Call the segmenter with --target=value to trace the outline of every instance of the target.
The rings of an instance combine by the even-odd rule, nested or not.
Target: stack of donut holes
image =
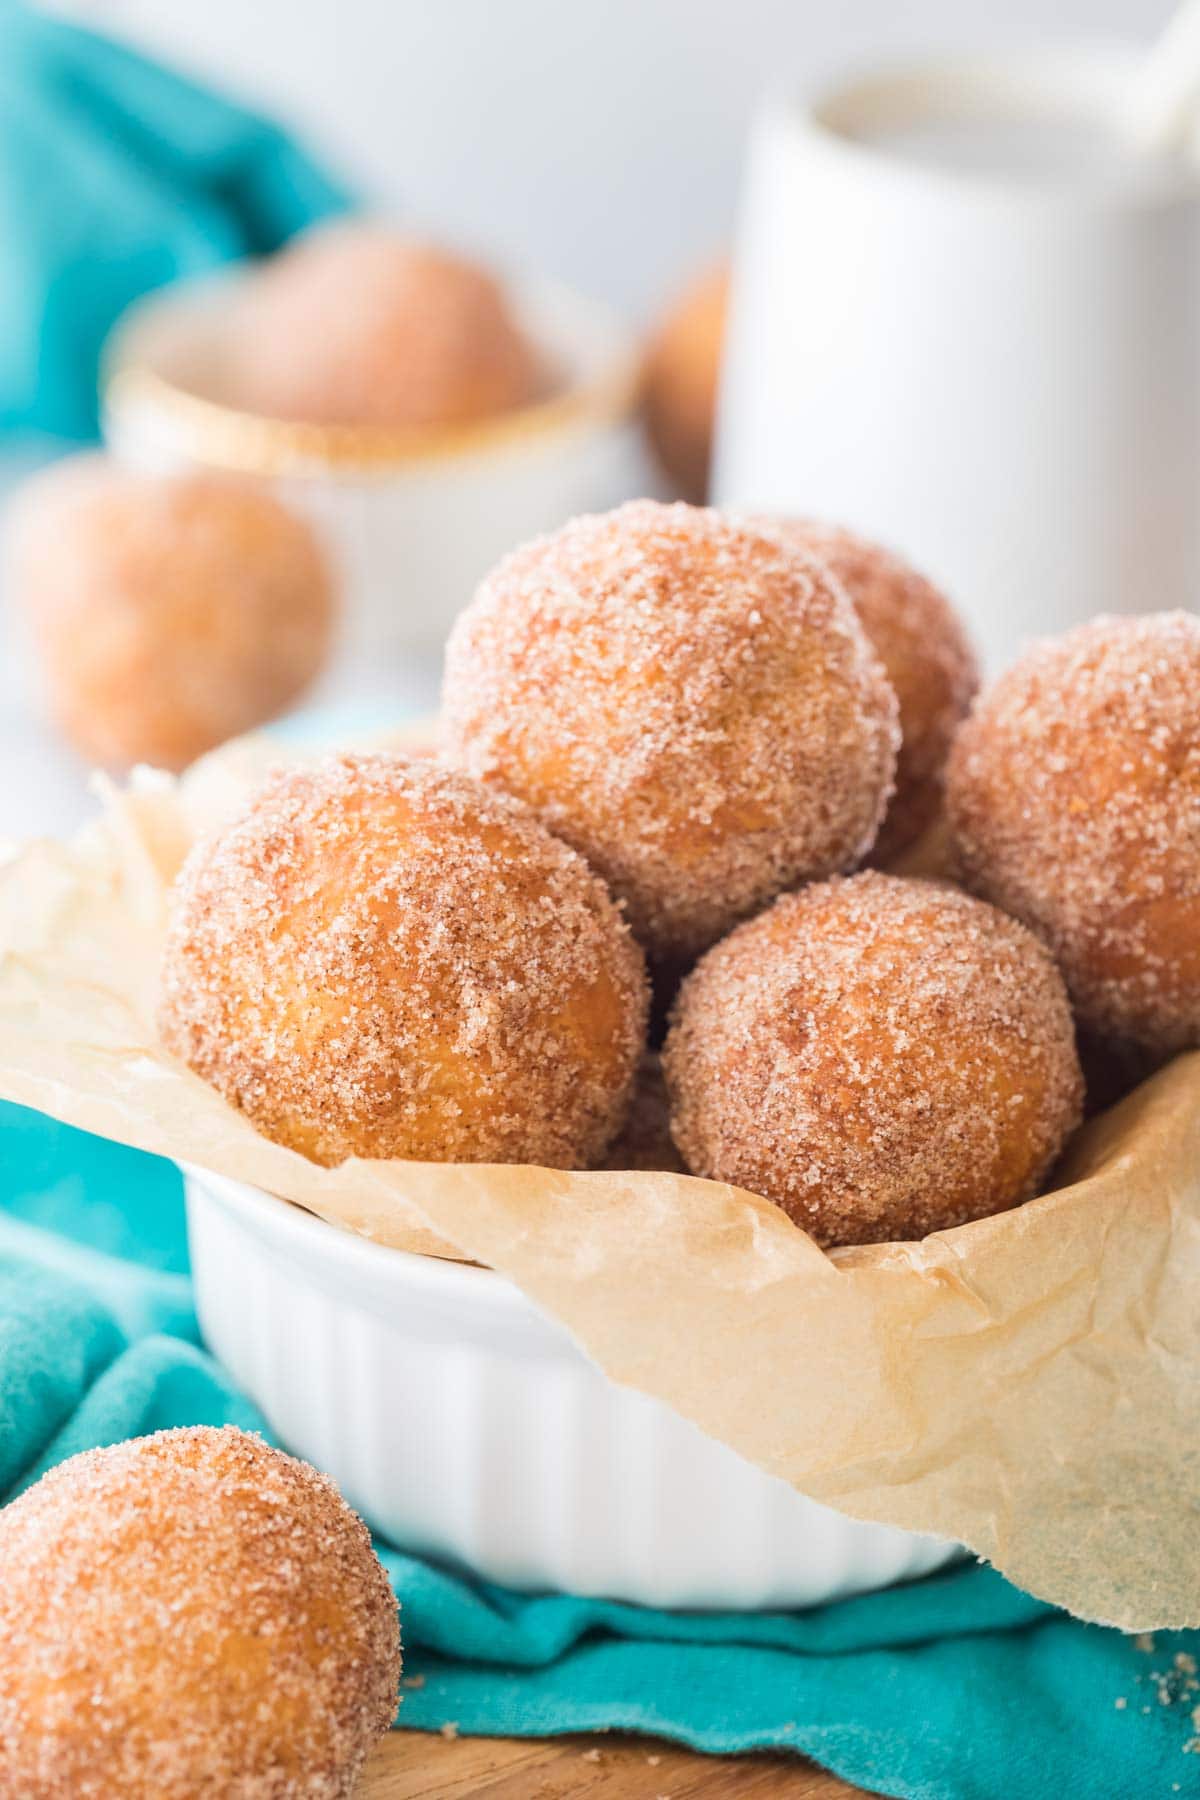
[[[163,1040],[268,1135],[326,1164],[352,1156],[539,1163],[555,1167],[678,1167],[767,1196],[824,1247],[915,1238],[1017,1205],[1042,1189],[1084,1109],[1078,1035],[1139,1066],[1200,1041],[1200,621],[1182,614],[1106,619],[1036,647],[981,696],[969,641],[945,596],[897,556],[842,529],[641,500],[520,547],[493,569],[456,625],[446,650],[441,758],[340,757],[283,772],[233,822],[194,848],[175,892],[160,1014]],[[888,873],[944,815],[956,880]],[[651,992],[672,997],[661,1060],[646,1056]]]

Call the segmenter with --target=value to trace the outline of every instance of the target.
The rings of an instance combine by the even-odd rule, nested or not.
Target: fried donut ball
[[[911,1239],[1009,1208],[1033,1195],[1081,1118],[1082,1082],[1066,988],[1048,952],[1023,926],[950,885],[867,872],[786,895],[710,950],[684,984],[663,1055],[676,1141],[691,1172],[738,1184],[772,1199],[823,1246]]]
[[[0,1512],[0,1797],[11,1800],[183,1800],[227,1794],[241,1800],[348,1800],[366,1757],[395,1715],[400,1665],[396,1601],[364,1527],[326,1477],[241,1430],[182,1428],[73,1456]]]
[[[654,957],[670,963],[694,955],[785,887],[851,866],[871,847],[891,789],[898,738],[895,697],[844,593],[820,562],[807,562],[774,533],[704,509],[639,500],[607,515],[584,517],[515,551],[492,572],[453,629],[447,651],[442,716],[449,754],[474,773],[528,801],[554,832],[579,849],[625,902],[634,931]]]
[[[12,551],[12,592],[30,621],[44,664],[50,705],[64,733],[86,757],[115,769],[140,761],[178,770],[206,751],[280,713],[303,693],[327,661],[334,622],[334,592],[327,563],[310,528],[266,493],[238,483],[201,476],[161,477],[131,472],[99,454],[74,458],[34,478],[17,502]]]
[[[648,346],[643,373],[643,413],[647,435],[656,457],[684,500],[702,503],[708,491],[717,395],[728,305],[729,271],[723,263],[689,288],[665,318]]]
[[[984,693],[957,740],[948,771],[948,811],[962,873],[969,886],[1038,930],[1060,960],[1080,1020],[1092,1033],[1127,1040],[1160,1055],[1200,1043],[1200,618],[1176,612],[1139,618],[1103,617],[1063,636],[1040,643]]]
[[[780,519],[776,527],[799,548],[824,560],[846,589],[897,696],[902,740],[897,765],[895,793],[871,854],[872,863],[885,864],[910,846],[931,824],[941,809],[944,768],[954,734],[967,712],[979,684],[978,667],[966,630],[948,600],[929,580],[891,551],[841,527],[801,520]]]
[[[265,1135],[327,1165],[351,1156],[584,1167],[600,1160],[623,1124],[645,1035],[648,995],[644,960],[601,881],[522,806],[453,770],[389,755],[344,755],[276,776],[235,822],[195,847],[178,879],[165,954],[159,1029],[165,1045],[210,1082]]]
[[[240,405],[269,417],[320,424],[405,429],[463,425],[523,406],[535,398],[543,383],[538,358],[513,317],[502,287],[488,272],[454,253],[361,218],[315,228],[266,265],[249,285],[232,336],[233,386]]]

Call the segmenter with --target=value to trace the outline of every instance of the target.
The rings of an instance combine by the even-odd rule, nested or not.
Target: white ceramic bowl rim
[[[884,132],[923,120],[945,121],[983,115],[993,119],[1070,118],[1095,122],[1112,118],[1120,95],[1139,59],[1136,47],[1114,40],[1085,40],[1076,44],[983,53],[930,55],[831,80],[815,90],[771,109],[829,155],[844,161],[848,169],[867,166],[875,177],[884,166],[907,180],[945,187],[964,186],[1029,205],[1135,209],[1181,197],[1194,198],[1200,183],[1200,167],[1188,157],[1154,159],[1138,183],[1033,182],[967,166],[957,167],[898,156],[861,133]]]
[[[419,1319],[426,1334],[455,1337],[468,1317],[471,1330],[514,1355],[593,1363],[574,1335],[506,1277],[481,1265],[410,1252],[380,1244],[247,1183],[182,1164],[184,1176],[261,1243],[273,1260],[289,1262],[307,1284],[390,1323],[401,1305],[412,1326]]]
[[[308,1266],[318,1263],[322,1269],[364,1290],[391,1288],[402,1279],[406,1291],[420,1292],[432,1300],[487,1306],[523,1319],[532,1303],[514,1283],[493,1270],[475,1264],[411,1252],[374,1242],[355,1232],[334,1225],[302,1207],[252,1185],[184,1164],[183,1173],[194,1178],[253,1230],[256,1236],[292,1250]]]

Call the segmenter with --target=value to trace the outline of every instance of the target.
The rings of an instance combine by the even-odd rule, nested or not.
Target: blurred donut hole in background
[[[85,759],[117,771],[141,761],[176,771],[222,742],[267,721],[304,696],[327,662],[335,623],[336,597],[328,562],[314,533],[267,492],[211,476],[141,476],[99,453],[68,459],[33,477],[14,502],[8,572],[9,600],[20,608],[40,652],[48,707],[64,734]]]
[[[681,498],[699,504],[708,498],[720,370],[729,297],[729,268],[723,263],[711,269],[685,289],[665,313],[648,344],[645,361],[643,402],[646,433],[657,462]]]

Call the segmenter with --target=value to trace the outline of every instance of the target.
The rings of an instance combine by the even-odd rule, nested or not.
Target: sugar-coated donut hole
[[[277,776],[234,823],[194,849],[178,881],[165,957],[160,1026],[164,1043],[214,1085],[264,1133],[324,1164],[358,1156],[586,1167],[601,1159],[623,1124],[646,1031],[647,983],[643,958],[601,881],[520,804],[432,762],[377,755],[333,757]]]
[[[581,851],[625,904],[632,927],[653,958],[684,962],[784,888],[854,865],[871,847],[891,789],[898,740],[896,699],[845,594],[820,562],[806,560],[772,533],[704,509],[639,500],[606,515],[585,517],[510,554],[488,577],[450,635],[443,698],[447,753],[474,774],[530,803],[553,831]]]
[[[88,759],[114,769],[142,761],[177,770],[225,740],[263,723],[293,703],[320,673],[329,655],[335,615],[334,589],[326,560],[311,529],[271,496],[245,484],[204,476],[152,476],[125,469],[102,455],[72,458],[34,477],[16,500],[11,556],[11,594],[27,618],[41,653],[50,705],[65,734]]]
[[[321,425],[416,430],[465,425],[521,407],[535,399],[545,383],[537,352],[522,333],[500,283],[483,268],[451,251],[370,220],[351,219],[313,229],[260,268],[233,317],[230,338],[230,397],[245,409],[270,417]]]
[[[949,885],[867,872],[789,893],[710,950],[683,984],[664,1052],[673,1134],[690,1171],[737,1184],[772,1199],[824,1246],[910,1239],[1008,1208],[1033,1195],[1081,1117],[1082,1085],[1066,989],[1048,953],[1025,927]]]
[[[961,873],[971,888],[1038,930],[1058,956],[1082,1025],[1102,1039],[1127,1040],[1158,1056],[1200,1043],[1200,618],[1174,613],[1140,617],[1103,617],[1061,637],[1041,642],[983,694],[956,741],[948,772],[948,810]]]
[[[933,583],[893,552],[844,528],[806,520],[781,518],[772,522],[800,550],[823,559],[847,591],[898,698],[901,739],[894,793],[869,860],[881,866],[909,847],[933,822],[941,809],[944,771],[951,743],[978,687],[978,667],[966,629],[946,597]]]
[[[400,1663],[396,1601],[364,1528],[326,1477],[240,1430],[199,1427],[171,1431],[78,1455],[61,1464],[0,1512],[0,1793],[49,1800],[178,1800],[237,1793],[239,1800],[278,1800],[285,1795],[348,1800],[371,1745],[387,1730],[396,1710]]]

